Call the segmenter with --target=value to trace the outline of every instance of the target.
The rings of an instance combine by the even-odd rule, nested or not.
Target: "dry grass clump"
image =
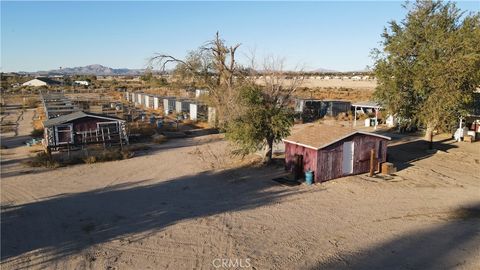
[[[153,137],[153,142],[157,144],[161,144],[169,140],[168,139],[166,136],[162,135],[156,135],[154,136]]]
[[[33,129],[31,133],[31,136],[35,138],[39,138],[43,137],[44,133],[44,129],[40,128],[41,129]]]
[[[53,168],[57,168],[61,166],[61,164],[51,156],[44,152],[41,152],[37,154],[30,160],[25,162],[26,165],[32,167],[38,167]]]
[[[90,164],[100,162],[104,162],[120,160],[131,158],[134,154],[128,150],[104,150],[104,151],[92,153],[90,154],[86,157],[82,159],[83,163]]]
[[[354,116],[350,114],[344,113],[339,113],[336,118],[337,120],[342,121],[352,121]]]
[[[58,155],[56,156],[50,156],[44,152],[37,153],[35,156],[28,161],[25,162],[25,165],[32,167],[59,168],[57,167],[80,164],[91,164],[100,162],[104,162],[120,160],[128,159],[134,156],[134,152],[133,151],[126,149],[122,150],[111,150],[95,151],[91,152],[86,156],[78,155],[81,153],[76,153],[71,155],[67,157]]]
[[[149,137],[155,134],[156,132],[155,128],[153,126],[149,125],[143,125],[139,126],[130,126],[129,130],[130,134],[138,134],[143,137]]]

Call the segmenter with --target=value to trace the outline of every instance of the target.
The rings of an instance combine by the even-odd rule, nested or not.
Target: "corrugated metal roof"
[[[303,146],[309,148],[317,150],[328,146],[332,144],[357,133],[366,135],[379,137],[390,140],[390,138],[385,136],[373,133],[358,131],[349,127],[341,126],[326,125],[316,124],[312,124],[307,126],[299,131],[295,134],[288,137],[283,140],[285,142],[291,143]]]
[[[352,103],[351,106],[354,106],[366,108],[382,108],[382,107],[379,103],[372,101],[364,101],[360,102]]]
[[[86,113],[82,111],[77,111],[79,112],[75,112],[50,119],[47,120],[43,123],[44,127],[48,127],[57,125],[69,122],[78,119],[85,117],[91,117],[105,119],[115,121],[125,121],[119,118],[102,115],[94,114],[90,113]]]

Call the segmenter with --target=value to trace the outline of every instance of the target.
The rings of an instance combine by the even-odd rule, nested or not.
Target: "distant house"
[[[351,103],[347,101],[335,100],[326,100],[304,99],[296,99],[295,104],[295,110],[296,114],[300,117],[303,122],[311,122],[326,116],[336,117],[341,113],[346,113],[350,112]]]
[[[41,78],[39,77],[26,82],[21,85],[24,86],[31,86],[36,87],[45,86],[60,85],[61,83],[57,81],[47,78]]]
[[[204,89],[196,89],[195,92],[195,97],[198,98],[201,96],[206,95],[210,94],[209,93],[209,91]]]
[[[90,113],[86,113],[81,111],[71,113],[46,120],[43,124],[44,128],[44,145],[49,151],[69,147],[82,146],[90,144],[128,144],[128,139],[125,122],[124,120],[114,117]]]
[[[189,112],[190,120],[196,121],[199,120],[207,120],[208,118],[208,114],[209,108],[207,105],[199,103],[193,102],[189,104]]]
[[[374,126],[376,128],[378,124],[378,115],[379,111],[384,108],[378,103],[373,101],[365,101],[361,102],[357,102],[351,105],[354,112],[354,126],[356,126],[357,119],[357,115],[360,114],[373,114],[375,115]]]
[[[167,115],[174,112],[176,108],[176,97],[164,97],[163,100],[163,108],[166,115]]]
[[[82,80],[81,80],[74,81],[75,84],[80,85],[88,86],[90,83],[88,81]]]
[[[387,154],[387,142],[391,138],[377,134],[359,131],[347,127],[339,126],[317,125],[311,124],[295,134],[288,137],[283,140],[285,144],[285,159],[286,169],[291,172],[301,175],[310,170],[314,172],[314,182],[321,182],[349,175],[364,173],[369,171],[371,151],[373,148],[375,157],[379,163],[385,162]]]

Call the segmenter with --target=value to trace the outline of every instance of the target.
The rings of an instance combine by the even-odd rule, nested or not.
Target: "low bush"
[[[44,133],[44,129],[35,129],[31,132],[31,136],[37,138],[43,137]]]
[[[127,159],[133,157],[133,152],[129,150],[104,150],[104,151],[93,153],[82,159],[84,163],[89,164],[91,164],[99,162],[104,162],[120,160]]]
[[[149,137],[155,134],[156,132],[155,128],[149,125],[143,125],[141,126],[131,126],[129,129],[129,133],[132,134],[138,134],[142,136],[143,137]]]
[[[157,144],[161,144],[167,141],[169,139],[166,136],[162,135],[156,135],[154,136],[153,137],[153,142]]]
[[[33,167],[38,167],[55,168],[60,167],[60,163],[44,152],[39,152],[41,153],[36,154],[32,159],[26,162],[27,165]]]
[[[133,157],[134,152],[127,150],[105,150],[101,151],[95,151],[89,154],[85,157],[83,157],[77,153],[73,154],[68,157],[50,156],[43,152],[37,154],[30,160],[25,162],[26,166],[34,167],[57,168],[63,166],[81,164],[91,164],[99,162],[103,162],[119,160],[127,159]]]
[[[25,106],[29,108],[36,108],[40,102],[37,98],[29,98],[25,100]]]

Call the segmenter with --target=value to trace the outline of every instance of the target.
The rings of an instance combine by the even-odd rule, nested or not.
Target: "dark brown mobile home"
[[[128,138],[124,120],[118,118],[78,111],[73,113],[46,120],[43,124],[44,126],[44,145],[48,151],[53,150],[59,150],[63,148],[82,147],[91,144],[116,145],[121,145],[128,144]]]
[[[285,149],[286,169],[290,171],[297,170],[300,165],[303,172],[310,170],[314,172],[314,182],[321,182],[345,176],[368,172],[370,167],[370,153],[372,149],[375,151],[375,156],[379,163],[386,161],[387,149],[387,142],[391,138],[377,134],[359,131],[343,126],[335,126],[312,124],[299,131],[299,132],[284,139]],[[295,169],[295,163],[299,160],[303,161]]]

